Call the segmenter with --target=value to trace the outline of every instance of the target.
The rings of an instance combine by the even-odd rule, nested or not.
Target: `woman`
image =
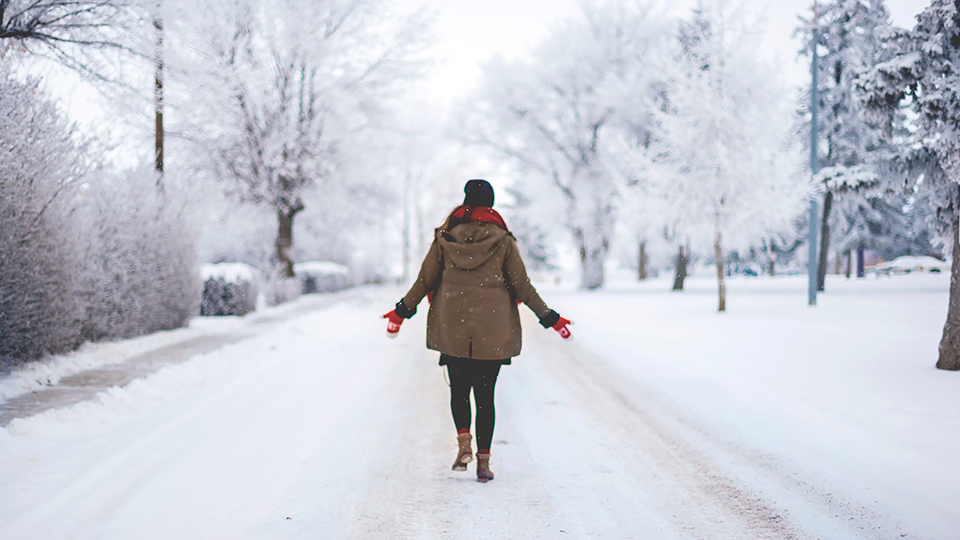
[[[435,231],[435,238],[426,256],[417,279],[409,291],[384,318],[388,319],[388,335],[395,338],[404,319],[411,318],[425,295],[431,299],[427,323],[427,348],[441,352],[440,365],[448,368],[451,393],[451,405],[459,448],[452,470],[464,471],[473,458],[470,433],[471,411],[469,396],[472,388],[477,409],[476,427],[477,441],[477,477],[479,482],[491,481],[495,477],[489,467],[490,452],[495,420],[494,391],[499,369],[521,352],[521,332],[518,304],[523,302],[536,314],[544,328],[554,328],[565,338],[571,337],[567,325],[572,323],[547,307],[529,281],[514,238],[500,215],[493,209],[494,197],[492,186],[484,180],[470,180],[466,185],[464,203],[453,210],[443,225]]]

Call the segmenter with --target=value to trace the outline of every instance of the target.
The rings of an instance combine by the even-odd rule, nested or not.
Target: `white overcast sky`
[[[521,56],[535,46],[556,22],[574,15],[578,10],[578,0],[395,0],[403,11],[425,6],[436,13],[434,32],[437,38],[434,51],[439,62],[426,82],[432,98],[448,103],[469,93],[477,84],[480,74],[480,65],[497,53],[509,59]],[[765,53],[783,67],[784,80],[791,85],[804,85],[809,69],[805,61],[797,56],[799,41],[793,37],[798,15],[811,13],[812,0],[742,0],[746,6],[765,16],[768,22]],[[894,24],[905,27],[913,27],[915,17],[930,0],[887,0]],[[669,0],[674,13],[684,15],[696,4],[696,0]]]

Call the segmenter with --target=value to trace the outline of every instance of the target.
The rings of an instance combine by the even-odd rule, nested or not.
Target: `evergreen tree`
[[[905,144],[897,161],[901,169],[909,173],[910,184],[908,188],[915,191],[918,202],[924,202],[936,211],[934,222],[942,240],[950,240],[953,256],[949,309],[940,345],[937,368],[960,371],[960,241],[957,205],[960,200],[960,0],[934,0],[917,18],[917,24],[912,30],[893,33],[885,41],[897,52],[893,58],[878,65],[863,76],[857,83],[863,102],[873,118],[889,118],[907,98],[918,119],[915,133],[910,145]]]
[[[826,142],[826,154],[819,156],[821,170],[818,177],[824,188],[821,221],[820,249],[818,269],[818,290],[824,290],[831,240],[838,249],[845,251],[866,243],[889,223],[900,219],[896,202],[885,199],[892,196],[891,182],[895,182],[892,169],[880,167],[880,163],[890,158],[890,143],[897,120],[902,119],[895,110],[882,117],[865,118],[856,95],[855,82],[860,73],[894,56],[884,39],[891,29],[888,12],[883,0],[833,0],[820,8],[818,50],[822,56],[818,65],[818,95],[820,115],[819,131],[821,140]],[[813,44],[809,34],[802,53],[810,55]]]

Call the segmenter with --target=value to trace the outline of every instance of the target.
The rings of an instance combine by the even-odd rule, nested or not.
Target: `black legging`
[[[494,394],[496,382],[502,362],[445,357],[450,380],[451,396],[451,409],[457,430],[469,430],[471,422],[470,389],[473,389],[477,409],[476,428],[477,450],[490,450],[495,422]]]

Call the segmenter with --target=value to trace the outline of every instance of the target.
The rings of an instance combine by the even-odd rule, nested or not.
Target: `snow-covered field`
[[[948,276],[913,275],[855,281],[832,279],[817,308],[806,307],[804,278],[732,280],[727,314],[716,314],[714,281],[692,277],[685,293],[671,293],[662,279],[640,284],[615,279],[605,291],[586,293],[543,284],[541,291],[550,305],[574,321],[575,341],[565,343],[525,314],[525,353],[501,372],[493,463],[496,481],[481,486],[469,473],[450,472],[456,440],[437,354],[424,350],[424,315],[406,323],[398,340],[386,340],[381,316],[402,293],[398,288],[369,289],[282,323],[251,338],[101,394],[96,400],[14,421],[0,432],[0,539],[299,538],[821,538],[959,538],[960,513],[960,375],[933,369],[946,306]]]

